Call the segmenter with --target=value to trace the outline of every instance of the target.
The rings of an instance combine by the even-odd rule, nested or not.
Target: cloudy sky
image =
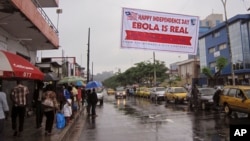
[[[55,8],[44,9],[56,27],[58,22],[60,49],[53,51],[47,51],[39,52],[38,55],[44,57],[49,57],[53,56],[58,57],[62,56],[62,49],[65,53],[65,56],[72,57],[76,57],[76,62],[86,68],[87,64],[87,54],[88,32],[88,28],[90,28],[90,68],[93,61],[93,70],[94,74],[100,73],[104,71],[118,71],[119,68],[123,72],[134,64],[143,61],[153,61],[153,51],[148,50],[122,49],[121,50],[120,43],[122,12],[122,7],[129,8],[142,9],[146,10],[180,14],[195,16],[198,16],[201,20],[210,14],[214,13],[219,14],[223,14],[223,6],[220,0],[60,0],[59,7],[64,12],[58,16]],[[227,5],[227,10],[228,18],[232,17],[238,14],[243,14],[250,13],[247,9],[250,7],[250,0],[228,0]],[[155,51],[155,56],[157,60],[164,61],[168,67],[170,63],[187,59],[187,54],[182,54],[159,51]]]

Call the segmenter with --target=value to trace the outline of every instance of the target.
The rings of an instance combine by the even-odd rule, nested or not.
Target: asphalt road
[[[237,118],[233,116],[231,117],[226,116],[223,112],[213,111],[190,111],[187,104],[176,105],[172,104],[165,105],[165,102],[160,102],[156,103],[146,99],[130,97],[126,99],[115,100],[113,96],[105,96],[105,101],[103,106],[97,106],[97,111],[98,117],[95,118],[87,117],[85,113],[80,117],[78,123],[69,139],[75,141],[147,141],[229,141],[229,125],[233,123],[250,123],[250,120],[243,114],[239,114]]]

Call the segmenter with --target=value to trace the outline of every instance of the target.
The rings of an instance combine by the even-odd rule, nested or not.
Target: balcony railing
[[[57,28],[56,28],[52,22],[46,14],[44,10],[42,8],[37,0],[32,0],[34,4],[37,8],[39,12],[45,20],[53,30],[56,34],[57,33],[58,36],[58,32],[59,33]]]

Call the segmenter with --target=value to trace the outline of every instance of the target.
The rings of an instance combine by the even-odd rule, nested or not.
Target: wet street
[[[153,103],[149,100],[140,98],[129,97],[126,99],[114,99],[114,96],[106,96],[106,98],[103,106],[97,106],[97,111],[98,117],[94,118],[94,119],[86,117],[86,114],[83,114],[73,132],[71,140],[78,141],[144,141],[229,141],[229,125],[243,123],[250,124],[250,120],[240,113],[238,118],[234,117],[227,117],[224,113],[216,111],[190,111],[187,104],[176,105],[171,103],[166,106],[164,102]]]

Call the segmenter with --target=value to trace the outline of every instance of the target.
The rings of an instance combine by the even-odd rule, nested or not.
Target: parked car
[[[226,114],[230,115],[232,112],[233,111],[247,113],[249,118],[250,116],[250,86],[225,86],[223,89],[223,93],[224,94],[220,95],[220,105],[224,107],[224,110]]]
[[[199,109],[202,109],[203,110],[212,108],[214,104],[213,100],[213,96],[216,91],[216,89],[212,88],[198,88],[198,93],[197,102]],[[190,107],[194,107],[195,103],[195,99],[193,99],[191,92],[193,91],[190,91],[187,96],[187,98],[189,102]]]
[[[96,90],[98,101],[100,104],[100,105],[104,105],[103,104],[104,97],[106,90],[102,88],[97,88]]]
[[[166,88],[164,87],[153,87],[151,92],[150,94],[150,98],[152,101],[156,101],[163,100],[166,98],[164,96]]]
[[[171,87],[167,89],[165,93],[165,98],[166,102],[173,101],[177,104],[178,103],[184,103],[182,102],[186,101],[188,91],[187,93],[187,90],[183,87]]]
[[[145,98],[149,98],[150,96],[150,94],[152,90],[152,88],[145,88],[145,90],[143,92],[142,96]]]
[[[107,90],[107,94],[110,95],[114,95],[115,94],[115,90],[111,88],[108,88]]]
[[[146,87],[139,87],[138,89],[137,87],[136,96],[141,97],[143,97],[143,94],[146,89]]]
[[[115,93],[115,97],[116,99],[121,98],[126,98],[126,89],[123,87],[117,87]]]

